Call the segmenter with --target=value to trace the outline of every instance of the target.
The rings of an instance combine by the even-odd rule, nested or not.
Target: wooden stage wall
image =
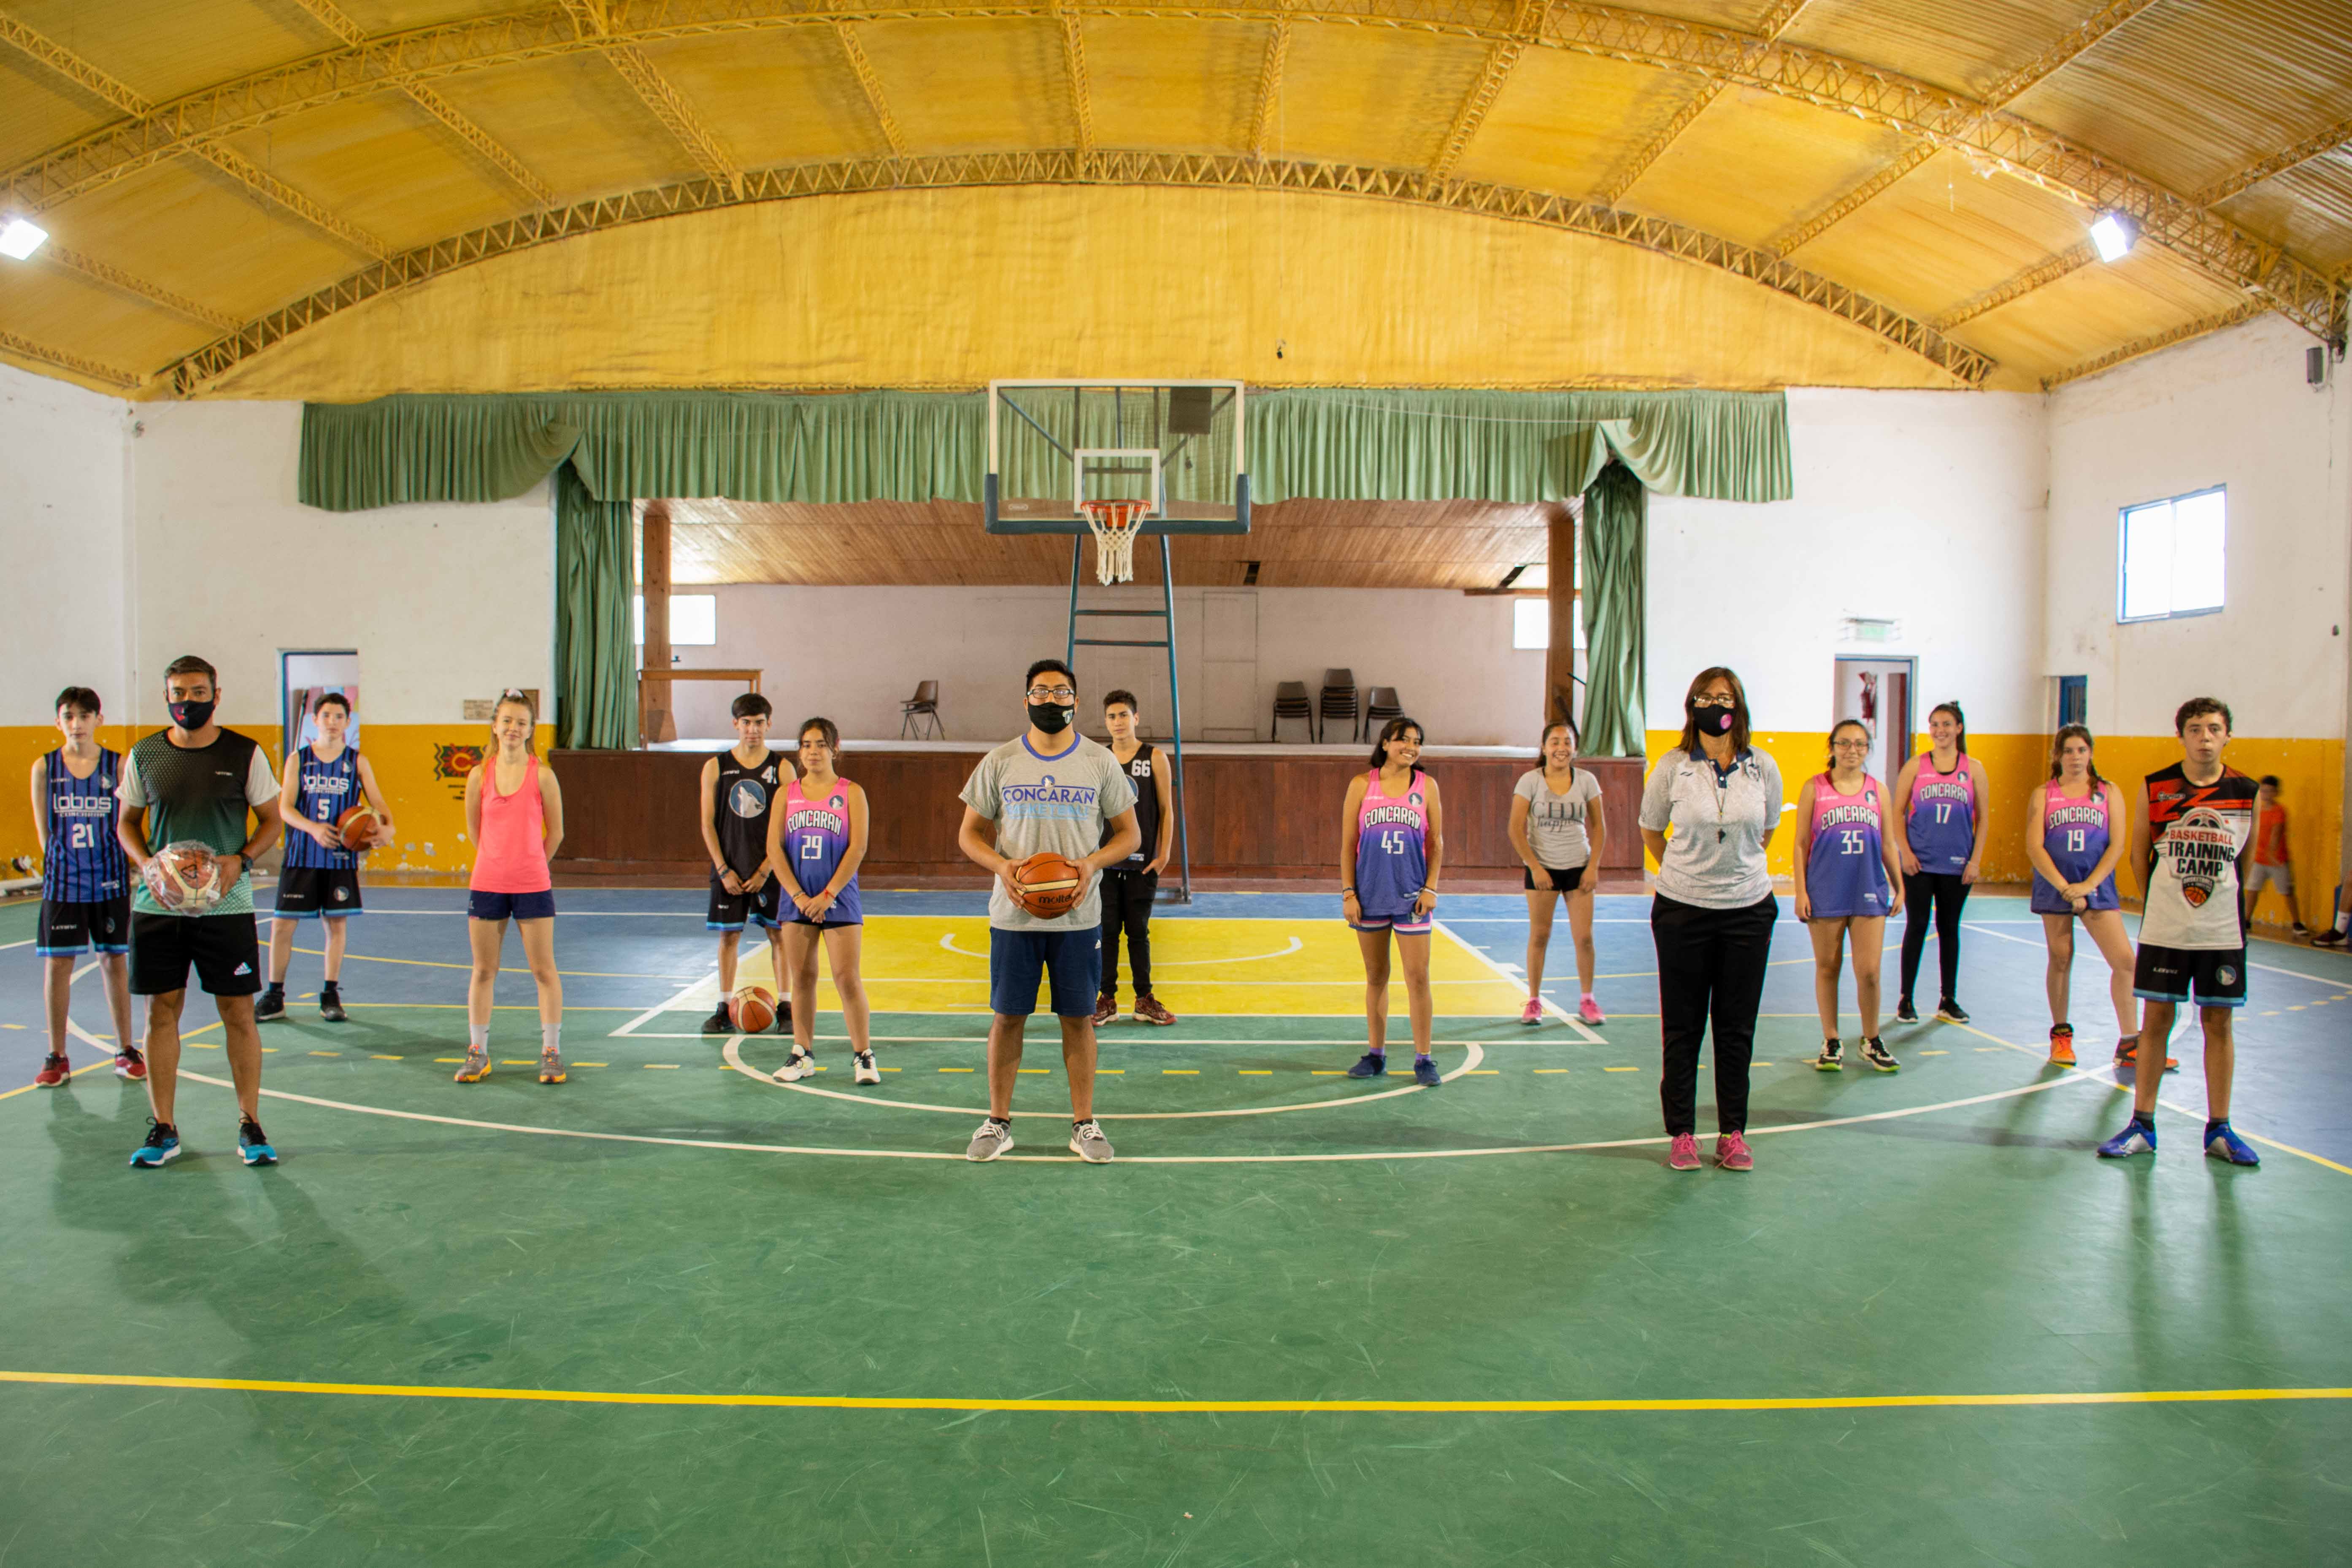
[[[1338,808],[1348,784],[1365,765],[1356,758],[1328,755],[1221,754],[1213,751],[1187,754],[1188,827],[1195,879],[1337,879]],[[674,873],[699,880],[709,867],[696,822],[699,771],[708,752],[556,751],[548,759],[562,784],[567,832],[557,868],[580,873]],[[956,846],[961,789],[982,752],[860,750],[844,754],[842,773],[866,790],[872,816],[866,876],[978,877]],[[1445,874],[1474,873],[1489,881],[1519,871],[1506,832],[1512,785],[1531,763],[1518,758],[1434,758],[1427,765],[1444,795]],[[1643,775],[1641,758],[1582,761],[1602,782],[1606,827],[1604,870],[1640,876],[1643,857],[1635,820]]]

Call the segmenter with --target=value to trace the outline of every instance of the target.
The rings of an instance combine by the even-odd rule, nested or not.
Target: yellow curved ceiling
[[[1002,374],[1231,374],[1273,384],[2029,386],[2056,382],[2266,309],[2336,335],[2352,241],[2352,34],[2339,0],[1655,0],[1647,13],[1557,0],[1227,0],[1214,4],[768,5],[756,0],[0,0],[0,208],[34,216],[54,237],[28,264],[0,262],[0,358],[112,391],[255,397],[610,385],[955,385]],[[2086,226],[2100,209],[2130,214],[2143,238],[2119,264],[2091,259]]]

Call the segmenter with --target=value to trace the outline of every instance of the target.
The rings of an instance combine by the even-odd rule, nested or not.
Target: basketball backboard
[[[991,533],[1081,534],[1089,528],[1081,503],[1087,500],[1137,499],[1150,503],[1140,531],[1147,534],[1246,533],[1249,530],[1249,492],[1244,446],[1244,384],[1231,380],[1003,379],[990,382],[983,513]]]

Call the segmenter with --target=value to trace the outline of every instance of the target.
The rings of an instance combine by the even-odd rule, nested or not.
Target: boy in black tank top
[[[790,1032],[791,1003],[781,942],[780,884],[767,856],[769,813],[793,776],[788,760],[765,745],[773,708],[766,698],[753,691],[738,696],[730,708],[739,744],[705,762],[699,789],[701,835],[713,866],[707,928],[719,932],[718,1005],[701,1026],[704,1034],[723,1035],[737,1032],[727,1005],[735,989],[739,949],[747,923],[765,929],[777,1002],[775,1029]]]
[[[1152,994],[1149,925],[1160,873],[1170,857],[1173,828],[1171,776],[1165,755],[1135,736],[1140,709],[1133,693],[1119,689],[1106,694],[1105,711],[1113,756],[1128,773],[1137,796],[1135,813],[1141,841],[1134,855],[1101,873],[1103,971],[1094,1023],[1099,1027],[1117,1020],[1119,937],[1124,931],[1134,976],[1136,1021],[1163,1026],[1178,1021]]]

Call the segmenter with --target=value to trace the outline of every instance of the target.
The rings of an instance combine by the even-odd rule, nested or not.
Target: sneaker
[[[2116,1046],[2114,1059],[2115,1063],[2136,1065],[2138,1037],[2135,1035],[2120,1038]],[[2179,1059],[2167,1056],[2163,1071],[2169,1072],[2179,1071]]]
[[[2158,1133],[2152,1121],[2143,1121],[2136,1112],[2126,1128],[2097,1147],[2096,1153],[2103,1158],[2126,1158],[2144,1152],[2153,1154],[2158,1148]]]
[[[853,1053],[854,1068],[854,1083],[861,1085],[877,1085],[882,1081],[872,1052],[869,1050]]]
[[[2074,1048],[2074,1032],[2070,1025],[2061,1024],[2053,1026],[2049,1034],[2050,1048],[2049,1060],[2052,1065],[2069,1067],[2076,1065],[2077,1060]]]
[[[241,1118],[237,1138],[239,1157],[248,1166],[275,1164],[278,1161],[277,1152],[258,1123],[249,1118]]]
[[[1895,1016],[1896,1022],[1903,1024],[1916,1024],[1920,1021],[1912,999],[1906,996],[1900,999]]]
[[[1539,1026],[1544,1021],[1543,1006],[1539,999],[1531,996],[1525,1002],[1519,1016],[1520,1025],[1528,1026]]]
[[[1172,1026],[1178,1022],[1176,1016],[1167,1009],[1153,995],[1146,994],[1137,998],[1132,1016],[1136,1021],[1157,1026]]]
[[[1606,1023],[1605,1016],[1594,998],[1589,994],[1582,997],[1580,1003],[1578,1016],[1580,1021],[1589,1026],[1599,1026]]]
[[[1100,1028],[1117,1021],[1119,1010],[1116,996],[1108,992],[1098,995],[1097,1004],[1093,1015],[1092,1022],[1095,1027]]]
[[[1863,1042],[1862,1056],[1866,1064],[1880,1072],[1895,1072],[1899,1070],[1900,1063],[1888,1050],[1879,1037],[1870,1037]]]
[[[1418,1056],[1413,1066],[1413,1077],[1417,1086],[1427,1088],[1441,1087],[1444,1081],[1433,1059],[1425,1056]]]
[[[1842,1071],[1843,1059],[1841,1042],[1834,1037],[1826,1039],[1813,1064],[1820,1071]]]
[[[2209,1122],[2205,1136],[2205,1152],[2208,1157],[2225,1161],[2235,1165],[2251,1167],[2260,1165],[2260,1159],[2255,1151],[2235,1133],[2227,1121]]]
[[[814,1053],[796,1043],[793,1047],[784,1065],[774,1076],[776,1082],[793,1082],[814,1076],[818,1070]]]
[[[70,1066],[67,1058],[59,1054],[51,1054],[45,1057],[43,1063],[34,1080],[35,1087],[56,1087],[68,1081],[71,1075]]]
[[[1673,1136],[1667,1163],[1670,1169],[1680,1171],[1697,1170],[1702,1164],[1697,1150],[1695,1135],[1688,1133]]]
[[[1381,1053],[1367,1052],[1352,1066],[1347,1070],[1347,1076],[1353,1078],[1366,1078],[1384,1076],[1386,1072],[1385,1056]]]
[[[160,1166],[177,1157],[182,1151],[175,1127],[156,1122],[151,1118],[151,1128],[143,1142],[131,1156],[129,1163],[134,1168]]]
[[[2298,919],[2292,922],[2292,934],[2297,938],[2305,938],[2310,934],[2308,927]]]
[[[543,1084],[560,1084],[565,1082],[567,1077],[559,1047],[543,1047],[540,1057],[538,1080]]]
[[[281,988],[272,987],[262,994],[257,1000],[255,1009],[257,1022],[281,1021],[286,1017],[285,997]]]
[[[118,1078],[137,1081],[145,1079],[148,1075],[148,1068],[142,1054],[135,1047],[125,1047],[118,1050],[114,1058],[113,1071]]]
[[[341,999],[338,990],[331,987],[321,991],[320,998],[320,1010],[322,1021],[330,1023],[341,1023],[348,1021],[348,1016]]]
[[[700,1026],[700,1033],[707,1035],[729,1035],[737,1032],[726,1002],[723,998],[716,1006],[712,1015],[705,1019]]]
[[[1743,1172],[1752,1170],[1754,1163],[1751,1152],[1741,1133],[1719,1133],[1715,1151],[1715,1163],[1721,1169]]]
[[[1084,1162],[1092,1163],[1109,1163],[1113,1158],[1114,1150],[1096,1121],[1089,1119],[1074,1123],[1068,1148]]]
[[[2348,933],[2332,929],[2318,932],[2310,939],[2315,946],[2335,946],[2347,944]]]
[[[1971,1021],[1969,1016],[1954,999],[1945,998],[1939,1002],[1935,1016],[1938,1020],[1957,1024],[1966,1024]]]
[[[991,1118],[984,1121],[969,1143],[965,1154],[967,1161],[977,1163],[991,1162],[1015,1146],[1010,1123]]]
[[[468,1054],[454,1077],[455,1081],[461,1083],[472,1083],[480,1081],[489,1076],[491,1064],[485,1048],[469,1047]]]

